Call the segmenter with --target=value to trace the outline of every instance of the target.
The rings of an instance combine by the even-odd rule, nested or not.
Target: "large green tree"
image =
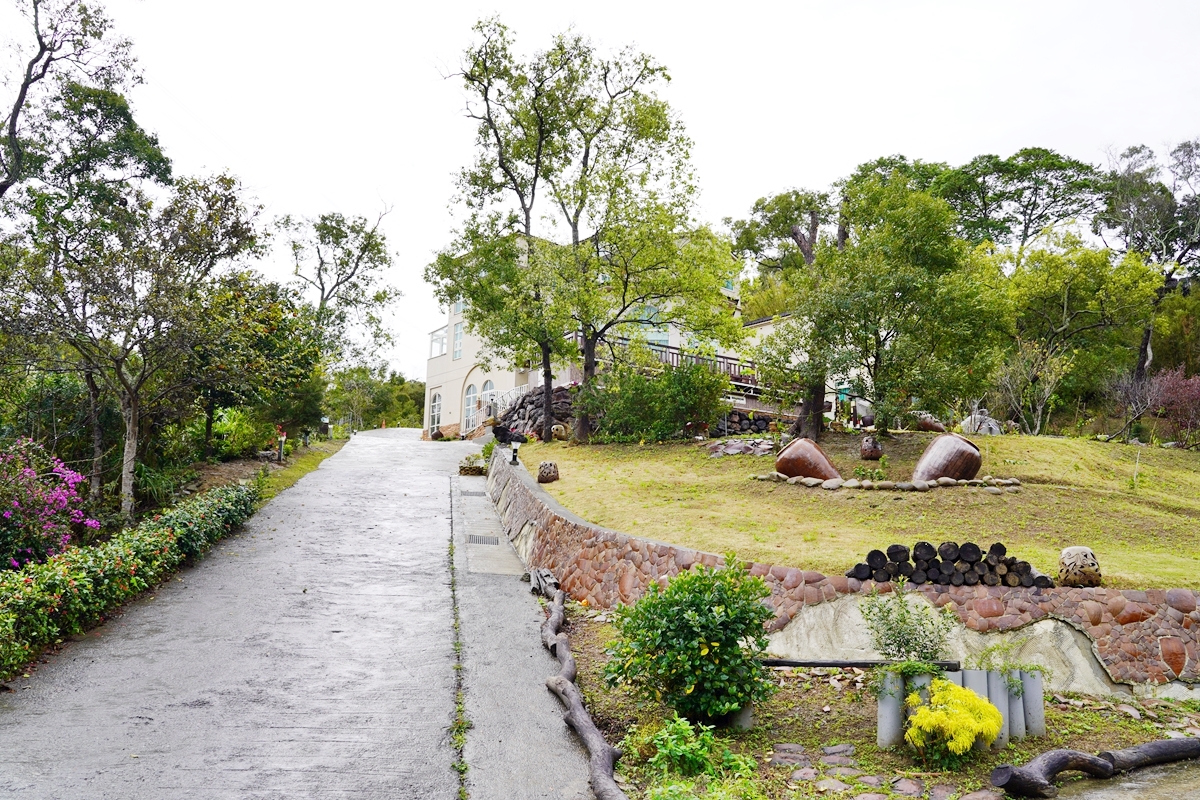
[[[791,190],[757,200],[746,220],[726,220],[734,236],[734,251],[757,270],[755,278],[743,284],[743,314],[751,306],[757,311],[749,316],[788,316],[756,347],[755,358],[759,379],[782,410],[802,409],[792,434],[817,440],[821,434],[830,354],[821,293],[826,288],[830,249],[822,246],[822,234],[827,237],[835,212],[828,192]]]

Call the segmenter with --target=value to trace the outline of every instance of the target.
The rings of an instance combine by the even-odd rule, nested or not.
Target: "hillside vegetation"
[[[807,489],[798,486],[748,480],[751,475],[771,471],[774,457],[735,456],[713,458],[696,443],[572,446],[557,443],[522,447],[522,460],[533,473],[541,460],[557,461],[562,478],[545,488],[566,507],[593,522],[623,532],[712,552],[736,551],[741,558],[801,567],[840,575],[870,550],[895,542],[973,540],[985,545],[998,540],[1045,573],[1056,574],[1059,550],[1070,545],[1087,545],[1096,551],[1107,585],[1132,588],[1200,586],[1200,453],[1065,438],[1006,436],[976,439],[984,456],[981,475],[1019,478],[1024,484],[1019,494],[995,496],[968,487],[920,493]],[[890,480],[906,479],[933,434],[909,433],[884,441]],[[821,444],[846,479],[858,465],[872,465],[859,459],[857,436],[830,433]]]

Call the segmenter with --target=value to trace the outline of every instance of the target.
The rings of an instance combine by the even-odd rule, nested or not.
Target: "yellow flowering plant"
[[[978,738],[989,744],[999,735],[1003,722],[1002,714],[994,705],[974,692],[942,679],[934,679],[930,687],[930,698],[928,703],[923,702],[919,694],[914,692],[908,696],[906,703],[911,710],[905,739],[914,749],[922,763],[942,769],[958,769],[969,760],[972,747]]]

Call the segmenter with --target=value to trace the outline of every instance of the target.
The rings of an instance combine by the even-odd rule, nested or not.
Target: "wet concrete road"
[[[200,563],[39,666],[31,678],[11,681],[14,692],[0,695],[0,796],[64,800],[191,798],[453,798],[458,786],[447,732],[454,706],[448,555],[450,532],[450,477],[469,444],[416,443],[413,432],[387,431],[359,434],[339,453],[274,501]]]

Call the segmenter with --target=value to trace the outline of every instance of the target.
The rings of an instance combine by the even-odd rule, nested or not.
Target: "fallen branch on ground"
[[[614,765],[621,752],[608,744],[585,708],[580,692],[574,682],[577,674],[576,661],[571,653],[568,635],[560,631],[565,617],[565,593],[558,588],[555,580],[550,615],[541,626],[542,642],[560,663],[560,673],[547,679],[547,686],[565,706],[564,719],[576,732],[582,740],[589,753],[590,784],[597,800],[628,800],[627,796],[617,785],[613,776]],[[544,581],[544,590],[548,595],[550,581]]]
[[[1108,760],[1079,751],[1060,749],[1046,752],[1021,767],[1003,765],[992,771],[991,781],[993,785],[1004,789],[1006,793],[1022,797],[1051,798],[1058,796],[1058,789],[1052,782],[1058,774],[1067,771],[1081,771],[1093,777],[1108,778],[1114,774],[1113,764]]]

